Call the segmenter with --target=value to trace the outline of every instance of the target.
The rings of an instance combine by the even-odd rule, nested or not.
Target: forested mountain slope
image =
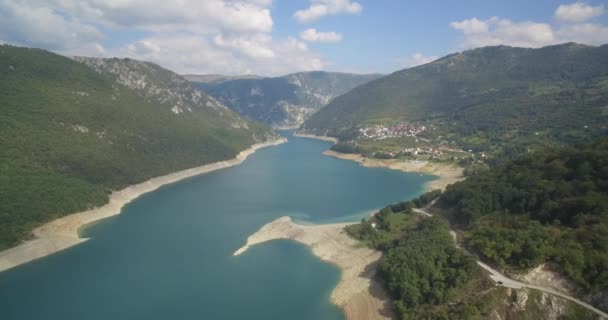
[[[560,149],[548,149],[527,154],[516,159],[470,175],[466,180],[449,186],[442,196],[439,205],[446,209],[453,224],[464,231],[464,244],[486,261],[507,270],[518,271],[537,267],[541,264],[549,262],[559,266],[559,271],[579,287],[579,293],[604,310],[608,310],[608,139],[604,138],[592,144]]]
[[[292,74],[280,77],[255,79],[240,79],[210,83],[196,82],[197,86],[201,88],[233,110],[245,116],[276,126],[290,126],[299,125],[312,114],[326,105],[334,98],[360,85],[380,77],[376,74],[364,75],[318,71]]]
[[[389,124],[402,121],[423,124],[432,129],[426,131],[427,138],[454,142],[465,150],[500,152],[518,146],[521,150],[542,145],[581,142],[587,142],[605,133],[608,123],[608,45],[597,47],[569,43],[537,49],[518,48],[502,46],[480,48],[450,55],[428,64],[399,71],[361,86],[335,99],[327,106],[307,120],[302,127],[302,131],[344,138],[351,137],[357,128],[373,124]]]
[[[255,143],[275,137],[270,128],[244,119],[193,87],[184,79],[155,65],[129,60],[88,60],[97,71],[74,60],[42,50],[2,45],[0,49],[0,211],[0,250],[11,246],[28,237],[32,228],[55,218],[105,203],[110,191],[157,176],[184,169],[234,157],[237,153]]]

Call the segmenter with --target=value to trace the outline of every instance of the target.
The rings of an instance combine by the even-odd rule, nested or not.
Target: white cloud
[[[273,58],[275,55],[272,49],[268,47],[271,40],[270,35],[262,34],[246,37],[234,36],[226,37],[220,34],[214,37],[214,43],[219,47],[224,48],[233,49],[247,56],[254,58]]]
[[[483,21],[481,21],[475,18],[451,23],[452,28],[463,31],[464,37],[462,45],[465,47],[476,47],[502,44],[523,47],[539,47],[555,43],[556,39],[555,35],[550,25],[544,23],[528,22],[514,22],[510,20],[493,17]]]
[[[248,44],[243,44],[242,39],[220,39],[227,44],[219,46],[215,43],[217,39],[208,40],[203,37],[192,35],[160,35],[146,38],[108,53],[110,56],[129,57],[136,59],[155,62],[169,69],[179,73],[206,74],[248,74],[281,75],[297,71],[307,71],[324,69],[325,64],[319,56],[308,48],[306,44],[294,38],[288,38],[282,41],[274,41],[270,38],[262,40],[257,45],[254,41]],[[273,53],[272,57],[261,54],[253,54],[247,49],[258,45],[265,47],[260,52],[267,50]]]
[[[272,0],[70,0],[0,0],[0,42],[48,49],[66,55],[110,56],[126,57],[155,62],[174,71],[188,73],[222,73],[231,74],[252,73],[271,75],[321,69],[326,66],[325,62],[303,42],[293,37],[273,39],[271,35],[273,24],[271,13]],[[113,47],[103,47],[104,41],[119,33],[124,33],[127,38],[141,35],[143,31],[147,36]]]
[[[587,24],[577,24],[563,27],[558,30],[558,37],[564,42],[575,42],[593,44],[604,44],[608,43],[608,27],[597,24],[585,23]]]
[[[454,29],[462,32],[461,48],[471,48],[492,45],[506,45],[522,47],[538,47],[567,42],[576,42],[585,44],[596,45],[608,43],[608,27],[600,24],[584,23],[584,21],[603,14],[603,6],[592,7],[582,3],[578,2],[572,4],[559,6],[555,13],[556,19],[562,22],[556,25],[548,23],[531,21],[517,22],[506,19],[495,17],[484,20],[474,18],[453,22],[449,25]]]
[[[420,53],[415,53],[408,57],[402,58],[397,60],[398,64],[402,67],[407,68],[413,67],[429,63],[434,61],[438,59],[440,57],[436,56],[426,56]]]
[[[604,12],[604,5],[595,6],[595,7],[582,2],[577,2],[572,4],[564,5],[560,5],[556,10],[554,15],[557,20],[564,22],[582,22],[586,21],[595,17],[601,16]]]
[[[81,23],[78,19],[68,19],[49,8],[13,0],[0,0],[0,41],[2,42],[27,46],[38,46],[54,50],[65,50],[76,49],[87,46],[92,47],[96,46],[98,42],[104,39],[104,35],[98,29],[93,26]]]
[[[345,13],[356,14],[362,12],[362,6],[357,2],[351,2],[351,0],[310,0],[311,4],[307,9],[299,10],[294,13],[294,17],[301,23],[304,23],[316,20],[327,15],[333,15],[341,13]]]
[[[310,28],[300,33],[300,38],[306,41],[313,42],[338,42],[342,40],[342,35],[338,33],[334,32],[320,32],[313,28]]]
[[[489,27],[487,23],[476,18],[471,18],[473,19],[469,19],[457,22],[452,22],[450,25],[455,29],[462,30],[466,34],[474,34],[487,32]]]
[[[177,1],[159,0],[21,0],[25,2],[51,7],[56,10],[89,22],[117,28],[137,28],[145,30],[169,32],[181,31],[200,32],[271,32],[273,22],[269,7],[272,1],[256,0],[181,0]]]

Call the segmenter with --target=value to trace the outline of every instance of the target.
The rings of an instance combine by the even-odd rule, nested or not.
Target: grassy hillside
[[[253,79],[240,79],[217,82],[197,83],[195,84],[232,109],[247,117],[278,126],[299,124],[306,119],[313,113],[328,104],[333,98],[342,94],[357,86],[378,78],[380,75],[363,75],[326,72],[303,72],[280,77]]]
[[[29,236],[32,228],[60,216],[103,204],[107,201],[109,192],[152,177],[187,168],[234,157],[237,153],[252,144],[271,136],[270,128],[241,119],[227,108],[193,107],[192,111],[176,113],[172,110],[174,106],[161,103],[159,99],[170,99],[162,96],[147,96],[122,84],[113,77],[101,74],[81,63],[43,50],[5,46],[0,46],[0,166],[0,250],[13,246]],[[169,86],[170,80],[148,82],[161,92],[184,93]],[[168,77],[170,72],[154,65],[148,79]],[[189,100],[177,95],[177,100]]]
[[[361,86],[335,99],[327,106],[304,123],[303,130],[315,133],[350,139],[354,129],[371,124],[389,124],[401,121],[423,124],[430,128],[422,137],[437,141],[455,141],[456,145],[467,150],[507,153],[516,146],[521,150],[542,145],[590,141],[594,138],[606,132],[608,120],[608,46],[593,47],[570,43],[538,49],[528,49],[503,46],[481,48],[447,56],[432,63],[400,71]]]

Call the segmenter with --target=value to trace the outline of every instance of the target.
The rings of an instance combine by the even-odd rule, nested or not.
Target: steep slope
[[[344,93],[359,85],[378,78],[380,75],[362,75],[325,72],[303,72],[280,77],[256,79],[240,79],[216,83],[205,83],[197,82],[196,85],[201,88],[233,110],[245,116],[276,126],[296,126],[300,124],[312,114],[326,105],[335,97]]]
[[[450,55],[431,63],[413,68],[402,70],[359,87],[336,99],[304,123],[303,130],[315,133],[343,137],[352,136],[353,129],[370,124],[388,124],[401,121],[424,123],[435,129],[428,137],[456,141],[461,147],[478,151],[494,150],[510,144],[541,145],[552,143],[587,141],[605,131],[608,112],[608,46],[593,47],[571,43],[537,49],[528,49],[503,46],[481,48]]]
[[[109,191],[175,171],[231,158],[254,143],[274,137],[269,128],[243,119],[193,87],[184,79],[155,65],[129,60],[88,60],[102,74],[74,60],[38,49],[21,48],[5,45],[0,47],[0,166],[0,250],[11,246],[28,237],[32,228],[60,216],[103,204],[107,201]]]

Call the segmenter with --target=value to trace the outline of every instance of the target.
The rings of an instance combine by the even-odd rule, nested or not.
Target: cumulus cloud
[[[245,43],[243,39],[227,38],[206,40],[207,38],[194,35],[157,35],[140,40],[135,43],[124,46],[109,54],[117,56],[126,56],[141,60],[154,62],[179,73],[206,74],[248,74],[281,75],[296,71],[309,71],[323,69],[325,64],[319,56],[308,48],[306,44],[291,37],[281,41],[274,41],[270,39],[258,39],[259,43]],[[259,53],[253,54],[248,48],[258,46],[263,47]],[[225,42],[221,45],[216,45],[217,41]]]
[[[247,37],[235,36],[226,37],[220,34],[214,37],[214,42],[217,46],[222,48],[233,49],[247,56],[254,58],[271,58],[275,57],[274,51],[269,46],[271,39],[269,35],[261,34]]]
[[[80,49],[83,47],[94,47],[99,46],[98,42],[104,39],[104,35],[99,30],[93,26],[81,23],[78,19],[69,19],[57,13],[52,9],[25,2],[12,0],[0,0],[0,41],[2,42],[28,46],[38,46],[57,51],[76,49]]]
[[[591,6],[585,3],[581,2],[576,2],[576,3],[565,5],[560,5],[556,10],[554,15],[557,20],[565,22],[583,22],[602,15],[604,12],[604,5],[595,6]]]
[[[53,9],[89,22],[111,27],[136,28],[147,30],[168,32],[172,31],[213,32],[221,31],[226,32],[267,32],[271,31],[273,23],[269,7],[272,1],[256,0],[182,0],[176,1],[156,0],[23,0],[19,2],[36,4],[40,6],[45,5]]]
[[[294,17],[301,23],[305,23],[316,20],[327,15],[333,15],[343,13],[356,14],[362,12],[362,6],[357,2],[351,2],[351,0],[310,0],[311,4],[307,9],[299,10],[294,13]]]
[[[549,23],[530,21],[516,22],[505,18],[493,17],[483,20],[475,18],[452,22],[450,26],[454,29],[462,32],[461,48],[469,48],[500,44],[522,47],[538,47],[567,42],[575,42],[593,45],[604,44],[608,42],[608,28],[600,24],[585,23],[583,22],[603,14],[603,6],[592,7],[583,3],[577,2],[572,4],[559,6],[555,12],[556,20],[561,21],[557,25]]]
[[[451,23],[452,28],[462,31],[464,35],[464,39],[462,45],[465,47],[476,47],[503,44],[522,47],[539,47],[555,43],[556,37],[550,24],[531,22],[514,22],[508,19],[501,19],[496,16],[486,20],[479,20],[475,18],[465,20]]]
[[[413,67],[425,64],[432,62],[438,59],[440,57],[436,56],[426,56],[420,53],[416,53],[404,58],[398,59],[398,63],[401,67],[410,68],[408,67]]]
[[[471,19],[464,20],[462,21],[452,22],[451,25],[454,29],[462,30],[466,34],[475,34],[487,32],[489,27],[487,22],[479,20],[476,17]]]
[[[586,23],[584,24],[577,24],[573,25],[565,26],[559,29],[557,33],[559,38],[564,42],[575,42],[591,44],[604,44],[608,43],[608,27],[602,25],[596,24]]]
[[[310,28],[300,33],[300,38],[306,41],[311,42],[338,42],[342,40],[342,35],[338,33],[334,32],[320,32],[313,28]]]
[[[67,55],[109,56],[126,57],[155,62],[174,71],[188,73],[214,73],[231,74],[252,73],[271,75],[321,69],[326,65],[323,59],[303,42],[294,37],[273,40],[271,35],[273,24],[271,13],[272,0],[45,0],[0,0],[0,42],[43,48]],[[117,33],[125,33],[127,37],[140,37],[109,47],[106,41]],[[319,38],[329,39],[326,35]]]

